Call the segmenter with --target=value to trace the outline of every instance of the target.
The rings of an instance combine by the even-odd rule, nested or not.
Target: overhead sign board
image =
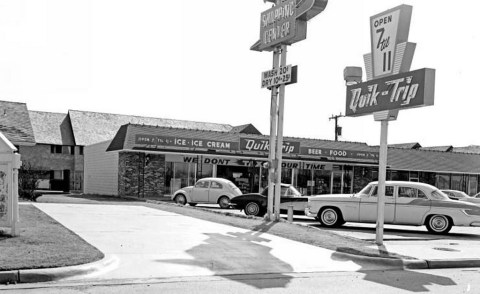
[[[260,40],[251,46],[251,50],[260,51],[271,51],[277,46],[282,44],[286,45],[290,45],[299,41],[306,39],[307,21],[313,18],[324,10],[329,0],[284,0],[261,14],[260,29]]]
[[[379,154],[378,152],[366,151],[349,150],[343,149],[338,149],[311,147],[301,147],[301,151],[300,154],[315,157],[325,158],[329,160],[339,160],[363,162],[371,162],[375,163],[378,162]]]
[[[411,108],[416,107],[433,105],[434,99],[435,70],[425,68],[418,70],[389,76],[353,85],[347,86],[346,109],[346,116],[358,116],[370,114],[381,111],[388,110]]]
[[[407,42],[411,17],[412,11],[412,6],[406,5],[401,5],[396,7],[375,15],[370,18],[371,47],[373,67],[373,76],[374,78],[392,74],[396,57],[397,44]]]
[[[296,32],[296,0],[287,0],[261,13],[260,32],[261,47],[264,48],[274,46],[278,44],[286,42],[294,37]]]
[[[269,88],[275,86],[277,86],[283,84],[287,84],[292,82],[292,67],[291,65],[287,65],[287,66],[276,68],[263,72],[262,71],[262,76],[261,87],[264,88]]]
[[[234,142],[214,140],[210,140],[194,138],[175,137],[169,136],[162,136],[143,134],[137,134],[135,137],[135,145],[145,145],[145,147],[156,148],[162,146],[176,147],[197,148],[205,149],[222,150],[238,150],[238,142]]]
[[[245,138],[240,138],[240,150],[243,151],[266,152],[268,152],[270,144],[268,139]],[[288,154],[298,154],[300,149],[300,142],[288,141],[283,141],[282,152]]]

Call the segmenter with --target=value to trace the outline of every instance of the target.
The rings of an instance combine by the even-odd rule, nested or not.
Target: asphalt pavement
[[[384,234],[384,250],[415,258],[414,260],[390,260],[383,258],[365,257],[342,253],[282,238],[263,232],[252,231],[142,206],[78,204],[36,203],[37,207],[97,248],[105,254],[105,259],[95,263],[71,267],[52,269],[18,271],[18,277],[21,282],[33,282],[53,280],[117,279],[136,278],[162,278],[243,275],[252,274],[276,274],[285,275],[297,273],[346,271],[364,271],[386,269],[414,268],[473,267],[480,266],[480,239],[477,228],[453,228],[451,234],[446,236],[436,236],[423,232],[424,228],[406,229],[402,227],[391,228],[387,225]],[[375,225],[354,225],[348,224],[342,228],[334,230],[337,234],[368,240],[375,240]],[[296,218],[296,222],[311,226],[316,230],[318,225],[308,219]]]

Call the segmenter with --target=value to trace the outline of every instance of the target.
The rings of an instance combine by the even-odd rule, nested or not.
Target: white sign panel
[[[373,59],[373,77],[375,78],[393,74],[394,66],[396,58],[396,51],[397,45],[407,41],[411,16],[412,7],[407,5],[402,5],[373,16],[370,19],[372,59]]]
[[[276,68],[268,71],[262,72],[262,77],[261,86],[262,88],[269,87],[277,86],[283,84],[290,83],[292,79],[292,66],[290,65],[286,65],[288,66]]]
[[[385,15],[373,19],[371,30],[373,46],[372,50],[374,62],[374,70],[375,76],[378,76],[392,73],[394,60],[393,60],[396,43],[395,45],[399,16],[399,10],[397,10]]]

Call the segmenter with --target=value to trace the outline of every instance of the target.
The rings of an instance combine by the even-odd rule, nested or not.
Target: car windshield
[[[281,186],[280,196],[298,197],[302,196],[300,192],[293,186]],[[268,187],[266,187],[262,192],[261,194],[265,196],[268,196]]]
[[[239,194],[242,194],[241,190],[232,182],[231,181],[227,181],[229,187],[233,190]]]
[[[363,195],[366,196],[368,196],[371,190],[373,185],[367,185],[367,186],[363,188],[360,192],[358,192],[355,196],[359,197]]]
[[[431,192],[431,196],[433,200],[449,200],[450,198],[443,192],[437,189]]]

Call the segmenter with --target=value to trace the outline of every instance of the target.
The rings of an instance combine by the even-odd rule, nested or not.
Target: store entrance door
[[[344,187],[343,178],[343,172],[341,171],[334,171],[332,172],[331,181],[331,194],[343,194],[343,185]]]

